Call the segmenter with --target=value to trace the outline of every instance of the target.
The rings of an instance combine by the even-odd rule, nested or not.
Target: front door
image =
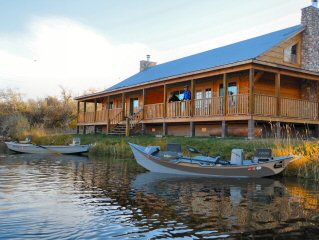
[[[138,109],[139,103],[138,98],[131,98],[130,101],[130,115],[132,115],[138,111]]]

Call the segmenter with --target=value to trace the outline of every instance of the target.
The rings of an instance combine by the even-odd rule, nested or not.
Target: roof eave
[[[238,66],[246,64],[252,63],[254,59],[248,59],[250,60],[246,60],[229,64],[219,66],[196,71],[194,71],[186,73],[158,79],[138,84],[128,86],[116,89],[85,95],[74,98],[74,100],[84,100],[89,99],[93,97],[101,97],[106,96],[112,93],[124,90],[131,88],[137,87],[150,84],[151,83],[157,83],[163,81],[171,80],[171,79],[189,76],[206,72],[220,70],[226,68]]]
[[[319,72],[310,71],[305,69],[289,66],[276,63],[270,62],[262,61],[258,59],[254,59],[252,62],[252,63],[266,66],[276,68],[280,68],[280,69],[292,71],[306,74],[311,75],[318,77],[319,77]]]

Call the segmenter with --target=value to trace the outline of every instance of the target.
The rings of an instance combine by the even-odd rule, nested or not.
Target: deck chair
[[[182,153],[182,149],[181,144],[167,144],[166,151],[181,153]]]

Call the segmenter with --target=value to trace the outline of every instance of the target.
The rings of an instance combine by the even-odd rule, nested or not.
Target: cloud
[[[112,42],[108,36],[86,25],[71,20],[67,18],[55,17],[33,19],[26,32],[19,35],[0,34],[0,88],[7,87],[13,87],[18,88],[30,98],[56,95],[60,92],[59,85],[72,89],[75,95],[82,94],[85,90],[94,88],[102,90],[136,73],[139,68],[139,60],[144,59],[146,54],[152,54],[152,60],[160,63],[172,60],[259,35],[290,26],[298,17],[293,14],[251,29],[244,28],[226,35],[207,40],[207,38],[197,43],[172,49],[158,50],[142,43],[127,43],[121,44]]]
[[[130,75],[135,73],[138,69],[138,61],[142,56],[151,51],[146,45],[138,43],[122,44],[112,43],[106,36],[86,26],[68,19],[54,18],[48,18],[46,19],[38,19],[32,23],[27,32],[22,36],[1,36],[0,47],[0,87],[10,86],[11,87],[18,87],[30,97],[37,96],[44,96],[58,93],[60,85],[73,89],[75,93],[81,94],[84,90],[91,88],[103,89],[112,85]]]

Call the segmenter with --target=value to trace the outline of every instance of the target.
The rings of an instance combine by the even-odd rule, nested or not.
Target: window
[[[208,99],[212,98],[212,93],[211,88],[207,88],[205,91],[205,98]]]
[[[237,83],[236,82],[232,82],[228,84],[228,95],[237,95],[238,93]]]
[[[201,110],[203,106],[203,92],[201,90],[197,90],[199,91],[196,91],[196,100],[199,100],[195,102],[195,109],[196,115],[201,114]]]
[[[238,93],[237,83],[235,82],[231,82],[229,83],[228,84],[228,95],[237,95]],[[224,91],[223,84],[220,84],[219,92],[219,96],[223,97],[224,95]]]
[[[224,96],[224,91],[223,84],[220,84],[219,89],[219,96],[222,97]]]
[[[202,91],[197,91],[196,94],[196,99],[202,99],[203,97]]]
[[[133,114],[139,111],[139,102],[138,98],[131,98],[130,101],[130,114]]]
[[[295,44],[285,49],[284,54],[284,61],[290,63],[297,64],[298,62],[298,44]]]
[[[111,101],[109,103],[109,109],[113,109],[114,107],[114,103],[115,102]]]

